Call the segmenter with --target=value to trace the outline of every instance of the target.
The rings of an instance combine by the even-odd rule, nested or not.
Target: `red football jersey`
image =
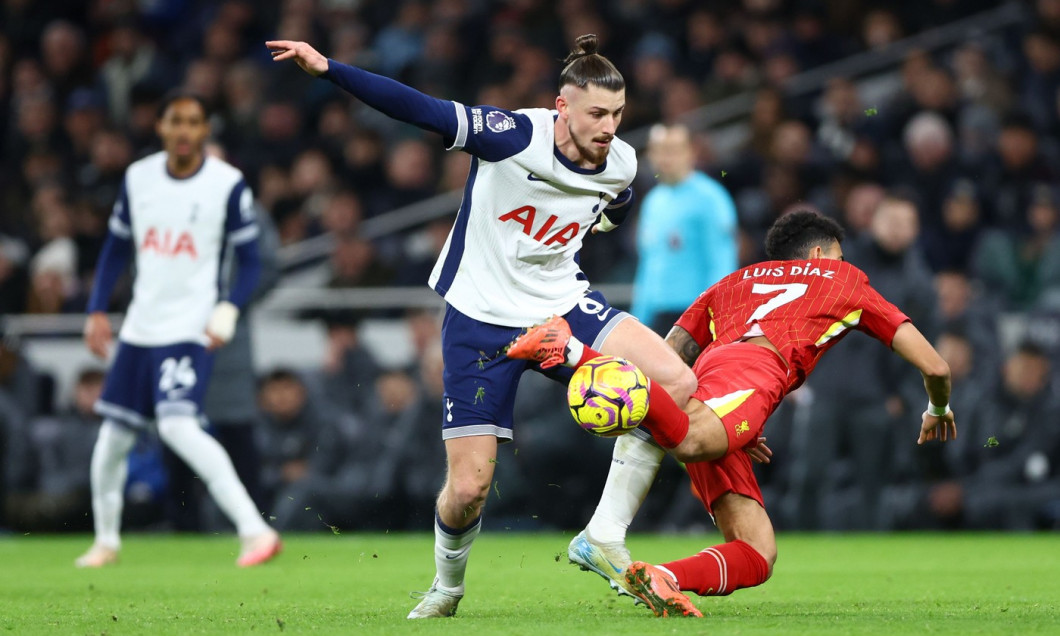
[[[791,261],[767,261],[743,268],[727,276],[709,288],[687,309],[676,324],[689,332],[701,348],[715,347],[760,335],[766,337],[787,361],[789,369],[789,392],[801,385],[812,371],[821,355],[852,329],[863,331],[890,347],[895,331],[908,317],[871,287],[866,274],[846,261],[826,259]]]

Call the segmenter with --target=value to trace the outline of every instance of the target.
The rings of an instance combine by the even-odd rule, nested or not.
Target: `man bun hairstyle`
[[[564,67],[560,75],[559,86],[560,90],[567,85],[574,85],[585,90],[590,84],[612,91],[619,91],[625,88],[624,78],[611,61],[597,52],[599,44],[597,35],[593,34],[580,35],[576,40],[575,47],[563,61]]]
[[[823,215],[810,205],[800,204],[790,208],[777,219],[767,233],[765,245],[767,257],[771,260],[797,260],[806,258],[809,251],[816,246],[826,247],[832,242],[842,242],[845,233],[841,226],[834,220]]]

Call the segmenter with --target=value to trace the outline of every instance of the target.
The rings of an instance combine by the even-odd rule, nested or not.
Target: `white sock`
[[[573,367],[580,361],[584,353],[585,346],[582,342],[572,335],[569,340],[566,349],[566,358],[564,362],[564,366]]]
[[[469,527],[462,529],[443,528],[437,515],[435,521],[435,557],[438,586],[448,591],[460,594],[464,593],[464,577],[472,543],[479,533],[482,525],[482,515],[480,514],[477,520]]]
[[[101,426],[93,451],[90,466],[90,477],[95,538],[96,543],[116,550],[120,549],[120,529],[124,498],[124,488],[127,476],[127,456],[135,444],[137,436],[134,432],[106,418]]]
[[[628,433],[616,439],[612,461],[600,501],[586,529],[594,541],[601,543],[625,543],[627,530],[637,511],[643,502],[655,478],[665,451],[653,444]]]
[[[174,452],[184,460],[201,479],[220,508],[235,526],[238,534],[241,538],[256,536],[268,531],[269,527],[263,519],[237,475],[227,453],[218,441],[203,430],[196,418],[188,416],[170,416],[159,419],[158,428],[160,437]]]

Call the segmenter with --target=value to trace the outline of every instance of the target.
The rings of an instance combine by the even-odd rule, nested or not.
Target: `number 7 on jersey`
[[[752,288],[752,294],[766,295],[776,292],[781,292],[757,308],[748,319],[745,324],[751,323],[760,320],[776,309],[801,297],[806,293],[808,285],[803,283],[771,284],[755,283]]]

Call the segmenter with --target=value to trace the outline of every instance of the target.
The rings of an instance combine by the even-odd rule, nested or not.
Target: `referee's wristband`
[[[940,417],[950,413],[951,410],[949,404],[942,406],[937,406],[929,401],[927,411],[928,414],[933,416]]]

